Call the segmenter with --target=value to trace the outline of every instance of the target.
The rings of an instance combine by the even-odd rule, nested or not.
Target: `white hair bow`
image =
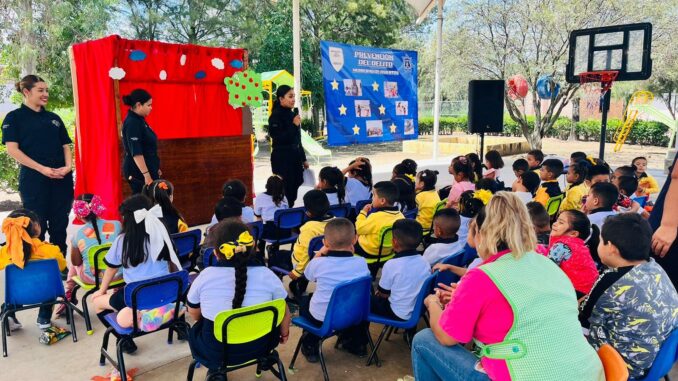
[[[176,265],[178,269],[182,268],[181,264],[177,256],[172,242],[165,226],[160,219],[163,215],[160,205],[156,205],[149,209],[139,209],[134,212],[134,217],[137,224],[144,222],[146,232],[149,236],[149,255],[154,262],[157,261],[165,245],[168,247],[170,260]]]

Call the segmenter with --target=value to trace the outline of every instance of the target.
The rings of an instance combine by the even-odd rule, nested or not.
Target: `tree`
[[[564,74],[569,46],[569,34],[572,30],[607,25],[622,24],[653,16],[655,12],[667,8],[662,2],[653,0],[639,4],[631,0],[623,0],[612,2],[601,0],[505,0],[501,1],[489,0],[480,1],[464,0],[460,7],[460,23],[450,32],[466,34],[467,38],[456,40],[458,50],[469,50],[473,52],[468,64],[469,69],[474,76],[482,78],[505,79],[514,74],[523,74],[533,90],[539,78],[547,74],[561,84],[560,92],[550,100],[541,100],[534,91],[525,99],[514,101],[505,93],[506,106],[510,117],[519,124],[523,134],[533,148],[541,148],[541,140],[556,121],[563,109],[575,96],[580,85],[564,83]],[[525,112],[525,102],[531,102],[535,113],[534,126],[528,124]]]
[[[227,27],[229,24],[230,16],[234,11],[236,6],[235,1],[225,0],[181,0],[165,5],[163,12],[168,24],[167,33],[169,40],[184,43],[195,44],[200,43],[207,44],[211,44],[223,41],[225,36],[230,35],[231,30]]]
[[[152,41],[162,39],[163,36],[161,32],[164,28],[165,24],[167,20],[162,10],[165,3],[163,0],[127,0],[117,8],[117,12],[123,17],[128,20],[129,24],[134,32],[133,38]]]
[[[23,75],[31,73],[39,74],[47,80],[50,85],[50,105],[55,106],[71,106],[73,101],[69,59],[67,51],[70,45],[89,39],[101,37],[105,34],[113,0],[0,0],[0,6],[7,10],[0,15],[0,22],[7,27],[3,32],[5,38],[0,44],[2,50],[1,61],[6,67],[2,74],[4,79],[15,81]]]

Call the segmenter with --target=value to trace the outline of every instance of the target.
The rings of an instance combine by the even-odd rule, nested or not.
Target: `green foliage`
[[[666,146],[669,142],[668,127],[661,123],[653,121],[636,121],[626,141],[627,144],[634,144],[660,146]],[[581,141],[600,141],[601,124],[599,120],[578,121],[575,126],[576,138]],[[468,121],[466,116],[460,117],[440,117],[440,134],[445,135],[454,132],[468,132]],[[568,118],[560,117],[554,124],[552,128],[547,131],[545,136],[562,139],[568,139],[573,121]],[[504,132],[500,135],[519,137],[523,136],[519,124],[507,116],[504,117]],[[431,134],[433,129],[433,117],[419,118],[419,134],[424,135]],[[613,142],[613,137],[616,130],[623,122],[618,119],[610,119],[607,126],[606,141]],[[529,115],[527,119],[529,128],[533,128],[535,118]]]

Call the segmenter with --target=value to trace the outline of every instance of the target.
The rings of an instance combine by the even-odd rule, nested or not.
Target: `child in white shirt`
[[[423,258],[432,266],[446,258],[458,252],[464,248],[465,241],[460,240],[457,235],[461,222],[459,214],[455,209],[449,208],[439,210],[434,218],[433,227],[435,238],[433,243],[427,247],[423,254]]]

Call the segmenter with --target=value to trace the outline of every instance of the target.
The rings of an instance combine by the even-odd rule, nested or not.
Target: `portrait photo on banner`
[[[361,80],[357,79],[345,79],[343,80],[344,86],[344,91],[346,96],[362,96]]]
[[[398,86],[397,82],[384,82],[384,96],[387,98],[397,98],[398,96]]]
[[[357,100],[354,102],[355,106],[355,113],[356,117],[371,117],[371,110],[370,101],[368,100]]]
[[[366,121],[366,125],[367,135],[369,137],[379,137],[383,136],[383,124],[381,120],[368,120],[370,121]]]

